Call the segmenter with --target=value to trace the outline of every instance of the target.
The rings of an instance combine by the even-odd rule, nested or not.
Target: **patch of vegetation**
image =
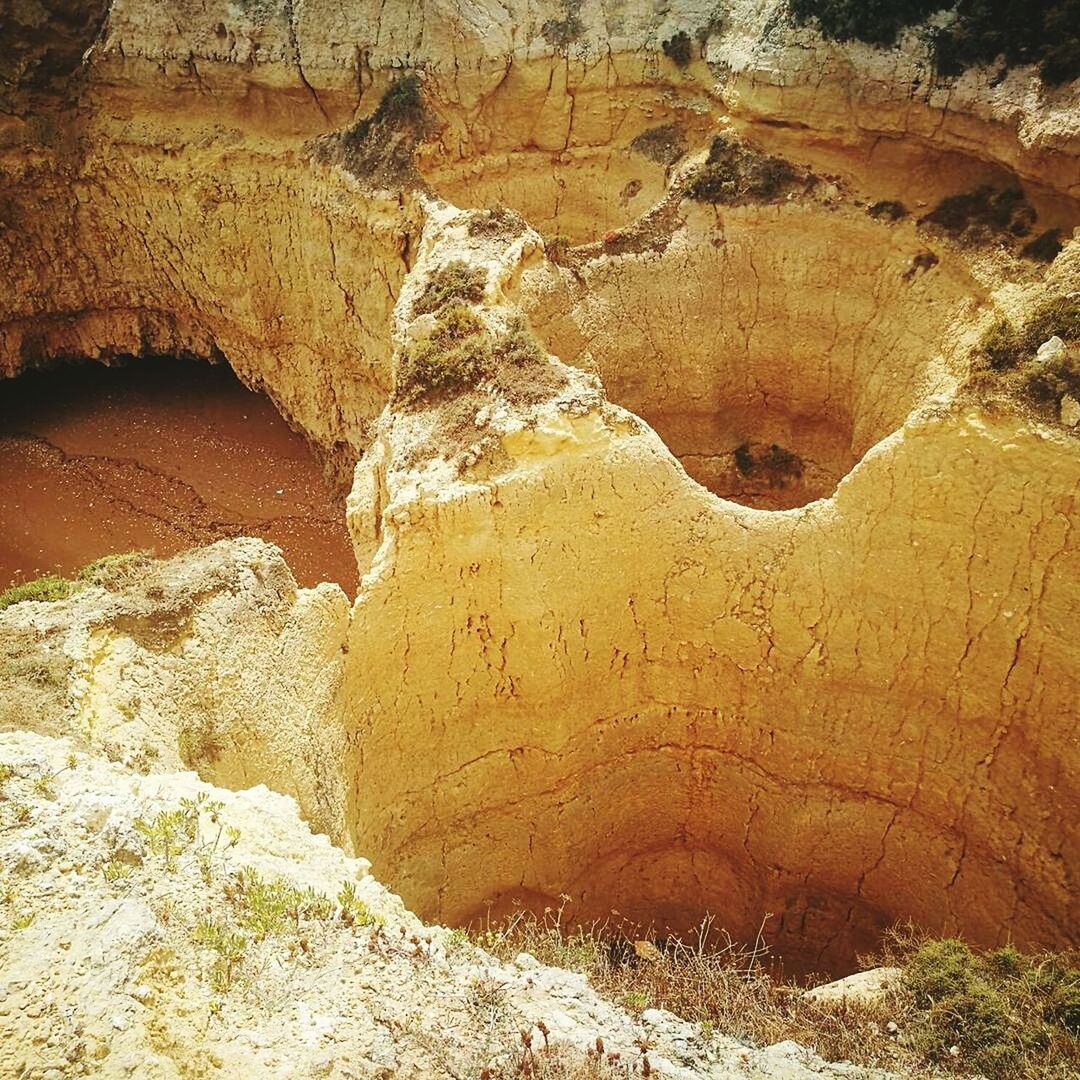
[[[991,243],[1003,237],[1023,237],[1029,235],[1038,215],[1019,188],[998,190],[988,186],[980,186],[972,191],[944,198],[933,211],[919,220],[919,224],[936,226],[967,244]]]
[[[857,40],[880,46],[894,45],[901,30],[924,20],[932,13],[950,5],[942,0],[790,0],[789,9],[798,23],[815,22],[823,35],[831,39],[840,41]]]
[[[939,73],[948,76],[957,75],[973,65],[992,63],[1000,59],[1007,65],[1036,64],[1044,81],[1054,86],[1080,77],[1080,0],[962,0],[956,7],[956,17],[953,23],[938,33],[934,40],[935,63]]]
[[[803,471],[803,462],[796,454],[774,443],[755,453],[751,448],[750,444],[744,443],[733,451],[735,466],[740,475],[748,479],[764,480],[770,487],[785,487],[789,483],[801,478]]]
[[[1051,228],[1040,234],[1024,246],[1021,251],[1022,256],[1047,263],[1053,262],[1062,249],[1061,232],[1058,228]]]
[[[671,165],[685,154],[687,149],[687,142],[685,134],[679,126],[672,123],[647,129],[635,137],[630,144],[632,149],[652,161],[666,165]]]
[[[408,346],[401,356],[394,393],[395,400],[404,404],[412,404],[433,395],[460,392],[476,385],[491,373],[493,360],[491,342],[480,319],[466,306],[456,303],[443,308],[429,338],[425,341]]]
[[[825,36],[840,41],[856,39],[879,46],[892,46],[903,28],[924,22],[933,12],[952,9],[952,23],[934,33],[932,40],[935,66],[941,76],[955,76],[974,65],[1003,60],[1006,65],[1037,64],[1043,80],[1054,86],[1080,76],[1080,0],[961,0],[957,3],[946,0],[790,0],[789,8],[797,22],[814,21]]]
[[[868,214],[873,218],[893,222],[898,221],[907,216],[908,212],[903,203],[893,200],[883,200],[875,203],[868,208]]]
[[[70,581],[57,575],[48,575],[33,580],[15,585],[0,594],[0,610],[24,601],[51,602],[66,599],[74,593],[76,586]]]
[[[420,75],[411,73],[399,77],[390,84],[373,113],[344,131],[322,136],[311,144],[312,155],[318,161],[340,163],[354,175],[384,187],[401,187],[420,183],[413,163],[416,147],[435,130],[436,124],[425,103]]]
[[[510,960],[525,951],[546,964],[585,973],[596,991],[636,1012],[661,1007],[700,1025],[702,1039],[719,1032],[761,1047],[792,1038],[829,1060],[888,1069],[905,1076],[940,1075],[942,1071],[970,1075],[979,1071],[988,1080],[1039,1080],[1076,1075],[1080,1062],[1080,972],[1075,954],[1024,956],[1011,947],[977,955],[960,942],[927,938],[903,928],[886,935],[881,956],[864,960],[865,965],[883,964],[901,968],[901,977],[877,1000],[814,1001],[805,997],[800,987],[769,978],[760,948],[738,949],[705,919],[693,942],[632,940],[610,933],[609,926],[571,929],[564,925],[565,906],[539,916],[520,911],[503,922],[470,931],[475,943],[501,959]]]
[[[687,188],[687,195],[692,199],[715,204],[732,205],[748,201],[768,201],[774,199],[797,180],[798,176],[792,165],[783,158],[765,154],[730,136],[720,135],[714,138],[707,161],[699,169]]]
[[[150,852],[164,856],[166,870],[173,871],[177,857],[191,847],[198,835],[199,814],[203,811],[216,814],[222,807],[221,802],[210,802],[204,792],[194,799],[181,800],[179,809],[160,811],[151,821],[140,817],[134,821],[134,827],[145,839]]]
[[[124,584],[147,566],[152,557],[147,551],[131,551],[107,555],[91,562],[78,571],[75,580],[56,575],[48,575],[15,585],[0,594],[0,611],[14,604],[26,601],[53,602],[69,598],[85,584],[99,585],[106,588],[115,588]]]
[[[152,558],[151,552],[144,550],[133,550],[128,552],[110,554],[93,561],[82,568],[78,575],[79,581],[107,588],[112,588],[125,583],[148,565]]]
[[[978,346],[974,365],[975,373],[968,388],[985,399],[996,391],[1001,391],[1031,407],[1046,419],[1057,420],[1061,400],[1066,393],[1080,401],[1080,295],[1050,298],[1037,308],[1019,329],[1006,319],[999,319],[988,328]],[[1036,354],[1041,344],[1056,336],[1065,344],[1065,349],[1049,359],[1037,359]]]
[[[509,325],[506,332],[496,340],[493,351],[497,363],[494,378],[495,387],[506,399],[518,404],[527,405],[546,400],[564,388],[566,381],[565,374],[556,366],[549,362],[548,354],[529,329],[523,317],[518,316]]]
[[[541,26],[541,35],[548,44],[554,48],[565,50],[584,32],[584,25],[579,17],[582,4],[582,0],[563,0],[563,17],[559,19],[549,19]]]
[[[483,299],[487,281],[487,274],[483,267],[470,265],[461,259],[451,261],[437,268],[430,277],[423,292],[413,305],[413,316],[437,311],[452,301],[477,302]]]
[[[907,1035],[913,1050],[926,1061],[959,1072],[979,1071],[991,1080],[1029,1075],[1066,1075],[1066,1069],[1080,1067],[1080,970],[1058,957],[1025,957],[1011,947],[978,956],[957,939],[925,941],[908,959],[903,972],[903,987],[913,995],[916,1013]],[[1052,1071],[1056,1059],[1062,1071]],[[1035,1071],[1045,1064],[1047,1072]]]
[[[691,60],[691,37],[684,31],[679,31],[670,38],[662,42],[662,52],[680,68],[688,66]]]
[[[507,238],[519,235],[528,226],[520,214],[506,207],[498,206],[472,212],[469,217],[466,233],[472,238],[494,236]]]

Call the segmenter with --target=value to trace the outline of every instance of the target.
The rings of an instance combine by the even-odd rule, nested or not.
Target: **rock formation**
[[[347,517],[363,582],[353,602],[331,584],[300,591],[275,552],[254,541],[228,542],[159,566],[148,584],[0,614],[0,716],[36,754],[60,754],[46,736],[167,773],[183,764],[227,789],[261,784],[295,797],[307,822],[371,866],[419,917],[450,925],[567,896],[573,916],[683,931],[711,911],[737,939],[765,935],[792,970],[847,972],[890,922],[903,918],[980,944],[1077,945],[1078,670],[1073,618],[1080,605],[1080,462],[1063,372],[1080,340],[1080,83],[1047,88],[1028,67],[938,79],[916,34],[891,51],[831,42],[785,21],[780,3],[634,5],[575,2],[381,5],[118,1],[80,23],[28,5],[0,123],[0,374],[54,361],[177,352],[221,358],[267,395],[351,486]],[[1028,338],[1044,331],[1065,350],[1040,369]],[[1005,334],[1019,358],[998,364],[991,350]]]

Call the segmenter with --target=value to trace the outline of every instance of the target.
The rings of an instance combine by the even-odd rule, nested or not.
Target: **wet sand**
[[[72,574],[91,560],[120,550],[147,549],[161,557],[230,536],[253,535],[278,544],[302,587],[333,580],[354,594],[358,575],[345,524],[342,500],[335,498],[305,440],[290,429],[265,396],[246,390],[227,366],[168,358],[141,360],[113,368],[91,363],[32,373],[0,383],[0,588],[46,573]]]

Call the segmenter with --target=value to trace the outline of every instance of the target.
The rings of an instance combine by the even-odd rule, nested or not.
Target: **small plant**
[[[1048,263],[1052,263],[1062,250],[1061,229],[1051,228],[1041,233],[1022,248],[1020,253],[1025,257]]]
[[[794,453],[774,443],[755,454],[748,443],[743,443],[732,452],[736,469],[741,476],[748,478],[759,478],[765,480],[769,487],[784,487],[790,482],[801,478],[803,471],[803,461]]]
[[[687,152],[687,141],[684,132],[675,124],[668,124],[646,129],[631,141],[630,148],[650,160],[665,165],[673,164]]]
[[[898,221],[906,217],[908,212],[902,202],[891,200],[885,200],[874,203],[868,208],[867,213],[873,218],[893,222]]]
[[[554,48],[564,50],[584,32],[584,25],[579,17],[582,4],[582,0],[562,0],[563,15],[561,19],[550,18],[541,26],[541,35],[548,44]]]
[[[358,897],[355,884],[348,880],[343,883],[337,895],[341,920],[348,925],[371,926],[381,926],[385,923],[382,918],[371,911],[365,902]]]
[[[36,917],[35,913],[31,911],[24,911],[12,919],[11,928],[14,931],[20,931],[29,927],[34,921]]]
[[[181,799],[179,809],[160,812],[151,822],[139,817],[134,823],[134,828],[145,837],[150,851],[164,856],[166,868],[171,871],[175,868],[175,858],[190,847],[197,837],[200,812],[217,813],[223,805],[218,802],[210,802],[206,793],[201,793],[194,799]]]
[[[976,349],[975,368],[996,373],[1002,386],[1037,409],[1053,416],[1064,394],[1080,397],[1080,296],[1052,297],[1038,306],[1020,329],[1005,319],[997,319],[985,332]],[[1039,346],[1056,335],[1067,345],[1065,351],[1050,359],[1039,360],[1036,356]]]
[[[399,402],[410,404],[435,394],[461,391],[472,387],[490,374],[492,366],[492,351],[490,341],[479,318],[466,306],[453,303],[443,309],[429,338],[425,341],[409,347],[402,353],[394,395]]]
[[[197,924],[192,936],[194,942],[213,951],[216,957],[210,980],[211,987],[218,993],[227,992],[233,984],[238,967],[245,957],[249,942],[245,936],[234,931],[222,922],[211,919],[204,919]]]
[[[470,265],[461,259],[451,261],[436,269],[429,279],[423,292],[413,305],[413,315],[419,315],[437,311],[452,301],[469,302],[478,302],[483,299],[488,275],[483,267]]]
[[[34,792],[39,796],[50,800],[55,798],[54,774],[50,773],[44,773],[35,778],[33,786]]]
[[[0,762],[0,793],[2,793],[4,785],[9,781],[16,776],[16,769],[8,763],[4,762]]]
[[[132,875],[134,868],[131,864],[116,858],[112,858],[103,865],[103,875],[107,883],[113,883],[127,879]]]

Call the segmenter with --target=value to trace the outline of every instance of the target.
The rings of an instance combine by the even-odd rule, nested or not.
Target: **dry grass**
[[[1080,1075],[1080,976],[1073,956],[1022,956],[1009,949],[979,956],[958,942],[942,942],[902,927],[885,938],[880,955],[863,959],[865,966],[898,966],[905,972],[899,983],[877,1001],[816,1002],[806,997],[803,987],[770,978],[763,946],[738,947],[706,918],[693,941],[656,943],[609,935],[609,927],[567,928],[564,907],[538,916],[525,911],[471,932],[474,942],[505,961],[524,951],[546,964],[585,973],[596,991],[634,1012],[660,1007],[702,1025],[703,1038],[719,1033],[760,1047],[791,1038],[827,1059],[893,1070],[909,1078],[980,1071],[991,1080],[1045,1080]],[[603,1073],[537,1073],[541,1076],[612,1075]],[[593,1069],[606,1063],[595,1060],[586,1064]],[[946,970],[936,987],[931,981]]]

